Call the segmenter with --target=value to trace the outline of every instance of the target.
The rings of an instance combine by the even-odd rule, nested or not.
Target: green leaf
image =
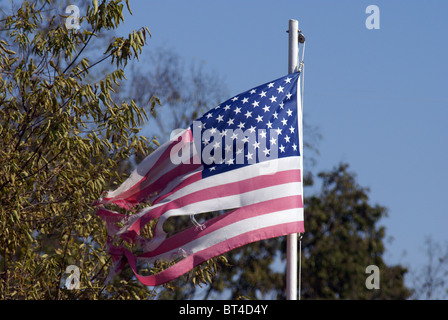
[[[93,3],[92,1],[94,8],[94,13],[95,15],[98,11],[98,2],[97,0],[93,0]]]
[[[124,1],[126,2],[126,4],[127,8],[131,15],[132,15],[132,12],[130,8],[129,0]]]

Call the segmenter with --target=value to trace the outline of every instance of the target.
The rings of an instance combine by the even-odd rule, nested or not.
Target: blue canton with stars
[[[197,147],[201,146],[200,154],[202,164],[204,168],[202,174],[203,178],[249,165],[274,159],[300,155],[297,109],[297,84],[300,73],[294,73],[244,92],[222,103],[206,113],[201,117],[194,121],[190,128]]]

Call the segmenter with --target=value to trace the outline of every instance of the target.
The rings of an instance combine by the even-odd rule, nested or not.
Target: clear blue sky
[[[448,61],[447,23],[448,1],[354,1],[242,0],[210,1],[203,0],[135,1],[130,3],[134,16],[126,16],[122,33],[147,25],[153,35],[144,54],[151,54],[152,48],[164,46],[173,50],[188,62],[194,59],[206,62],[207,69],[223,78],[231,96],[286,74],[288,62],[288,39],[286,31],[289,19],[296,19],[306,38],[304,111],[307,123],[318,127],[323,138],[318,146],[320,152],[314,172],[331,169],[341,162],[347,162],[357,175],[359,184],[370,188],[371,203],[386,206],[389,210],[389,217],[380,221],[386,228],[386,236],[394,239],[387,243],[386,262],[390,264],[400,263],[411,268],[418,267],[427,260],[423,250],[423,241],[427,235],[444,244],[447,239],[448,209],[446,209],[448,172],[448,104],[447,87]],[[376,4],[380,10],[380,30],[370,30],[365,27],[366,6]]]

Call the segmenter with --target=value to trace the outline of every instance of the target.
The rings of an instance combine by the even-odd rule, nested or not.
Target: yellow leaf
[[[158,146],[160,146],[160,144],[156,139],[155,137],[152,141],[152,142]]]
[[[94,12],[94,14],[96,14],[98,10],[98,1],[97,0],[93,0]]]

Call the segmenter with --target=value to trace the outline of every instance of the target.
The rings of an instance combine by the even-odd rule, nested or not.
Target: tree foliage
[[[382,257],[385,249],[383,241],[385,234],[385,228],[379,225],[380,219],[387,216],[387,209],[382,206],[369,204],[368,189],[357,184],[355,174],[348,172],[348,164],[341,164],[332,171],[319,173],[319,177],[322,182],[322,188],[319,194],[306,198],[305,216],[307,230],[304,234],[303,241],[303,297],[318,299],[407,299],[411,293],[404,284],[404,276],[407,270],[400,266],[387,266]],[[377,265],[380,271],[380,290],[368,290],[365,285],[367,276],[366,269],[370,265]]]
[[[97,60],[91,62],[85,55],[90,45],[105,32],[115,29],[123,20],[123,8],[130,5],[117,0],[95,2],[87,7],[87,14],[81,18],[82,30],[68,30],[64,24],[58,23],[56,14],[48,21],[42,17],[45,10],[53,5],[50,1],[24,2],[9,15],[1,18],[0,63],[0,284],[0,295],[3,299],[122,298],[147,298],[151,292],[130,278],[121,278],[119,283],[103,286],[109,263],[105,250],[106,236],[101,222],[96,216],[92,204],[109,185],[111,181],[118,185],[124,177],[118,173],[120,163],[137,154],[148,154],[155,146],[144,137],[138,134],[155,102],[140,107],[132,100],[116,102],[113,98],[115,89],[125,78],[124,69],[128,61],[139,57],[150,34],[146,27],[133,31],[126,37],[114,37]],[[63,284],[68,275],[65,271],[70,264],[79,266],[81,290],[68,291]],[[108,65],[108,72],[93,82],[88,74],[99,64]]]

